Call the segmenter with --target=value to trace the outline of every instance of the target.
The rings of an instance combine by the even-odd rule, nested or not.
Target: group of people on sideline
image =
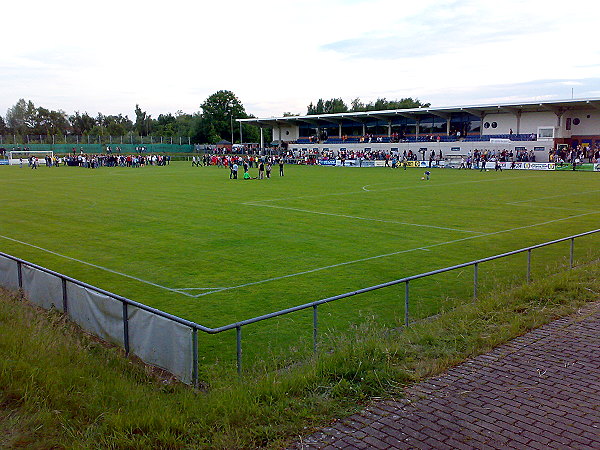
[[[46,155],[44,159],[47,167],[58,167],[61,165],[73,166],[94,169],[102,166],[107,167],[142,167],[147,165],[156,166],[165,166],[170,164],[171,157],[168,155],[105,155],[91,155],[81,154],[79,155],[70,155],[61,157]],[[39,159],[35,156],[30,156],[27,160],[29,168],[36,169],[39,165]],[[20,167],[23,167],[23,159],[20,157]]]
[[[226,155],[208,155],[206,154],[201,157],[193,156],[191,162],[192,167],[208,166],[213,165],[219,167],[227,167],[230,169],[229,176],[230,179],[238,179],[238,174],[240,166],[243,168],[243,180],[271,178],[271,174],[273,165],[279,165],[279,175],[284,177],[284,162],[283,158],[263,157],[256,156]],[[251,177],[248,170],[253,167],[258,169],[258,177]]]

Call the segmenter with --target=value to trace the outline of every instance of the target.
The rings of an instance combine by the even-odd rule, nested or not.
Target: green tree
[[[236,119],[248,118],[243,105],[233,92],[226,90],[220,90],[207,98],[201,106],[202,112],[202,118],[205,123],[205,129],[208,142],[213,143],[223,139],[230,140],[237,135],[239,143],[239,133]]]
[[[96,120],[92,117],[86,112],[82,113],[82,114],[77,111],[69,117],[69,120],[73,134],[77,135],[81,135],[88,134],[91,129],[96,125]]]
[[[399,109],[407,109],[423,107],[429,107],[431,103],[424,103],[417,99],[414,99],[410,98],[403,98],[399,100],[391,100],[389,101],[385,98],[378,98],[375,102],[371,102],[366,104],[362,103],[359,98],[354,99],[351,104],[351,112],[370,111],[375,111]]]
[[[32,130],[36,124],[36,108],[32,101],[27,102],[23,99],[20,99],[15,105],[7,110],[6,119],[7,126],[16,134],[26,134]]]
[[[365,111],[365,106],[363,102],[358,97],[354,99],[353,99],[351,103],[351,109],[349,109],[353,112],[360,112]]]
[[[135,109],[136,119],[134,129],[140,136],[146,136],[151,134],[153,122],[151,116],[144,111],[143,112],[137,103]]]
[[[321,97],[314,106],[311,101],[311,103],[308,107],[307,115],[323,114],[340,113],[348,111],[348,107],[345,103],[342,98],[334,98],[327,100],[323,100]]]
[[[43,107],[39,107],[35,109],[34,124],[33,128],[29,130],[32,134],[47,135],[62,135],[70,131],[70,124],[66,113],[60,110],[58,111],[49,110]]]

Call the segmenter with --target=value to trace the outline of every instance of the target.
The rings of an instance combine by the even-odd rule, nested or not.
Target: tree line
[[[397,100],[388,100],[385,98],[379,98],[373,102],[363,103],[360,98],[356,98],[348,105],[344,102],[342,98],[334,98],[327,100],[320,98],[314,105],[311,101],[307,108],[307,115],[311,115],[335,113],[354,112],[377,111],[400,109],[406,109],[424,107],[429,107],[431,103],[424,103],[419,100],[410,97]]]
[[[247,113],[242,103],[232,91],[221,90],[209,96],[201,105],[198,112],[191,114],[184,113],[180,110],[175,113],[159,114],[155,119],[137,104],[135,108],[135,117],[130,119],[127,115],[105,115],[99,112],[94,117],[87,112],[76,111],[70,115],[62,110],[51,110],[41,106],[37,106],[30,100],[21,99],[13,106],[8,109],[5,117],[0,116],[0,135],[50,135],[63,136],[67,135],[92,136],[126,136],[189,137],[193,143],[206,143],[213,144],[225,139],[238,144],[242,138],[244,142],[260,142],[260,131],[258,127],[243,123],[240,137],[240,127],[236,119],[250,118],[255,116]],[[340,97],[326,100],[321,98],[314,104],[310,103],[307,108],[307,115],[427,107],[431,105],[410,97],[397,100],[389,100],[380,97],[376,101],[365,103],[356,97],[348,106]],[[264,132],[265,142],[271,143],[271,131],[267,128]],[[283,116],[292,116],[301,115],[284,112]]]
[[[126,136],[189,137],[193,143],[216,143],[222,140],[240,142],[240,126],[235,119],[254,117],[246,112],[243,105],[232,91],[222,90],[211,95],[201,104],[198,112],[191,114],[180,112],[161,114],[154,118],[136,104],[134,119],[122,114],[114,115],[105,115],[99,112],[94,116],[86,112],[75,111],[71,116],[62,110],[51,110],[41,106],[37,106],[30,100],[21,99],[13,106],[8,109],[5,117],[0,116],[0,135],[49,135],[63,136],[67,135],[94,136]],[[255,126],[242,124],[242,137],[244,142],[259,142],[260,130]],[[270,142],[271,130],[265,130],[265,142]]]

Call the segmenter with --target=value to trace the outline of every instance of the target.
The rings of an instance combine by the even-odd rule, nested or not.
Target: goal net
[[[27,164],[31,157],[36,157],[39,164],[46,164],[46,157],[53,158],[53,151],[38,151],[23,150],[19,151],[9,151],[9,164],[12,165],[21,164],[19,163]]]

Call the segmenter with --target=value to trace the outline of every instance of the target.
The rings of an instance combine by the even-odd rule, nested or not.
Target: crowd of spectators
[[[65,164],[69,166],[75,166],[87,168],[97,168],[102,166],[107,167],[142,167],[148,165],[164,166],[170,164],[170,156],[166,155],[141,155],[137,154],[131,155],[97,154],[88,155],[84,153],[79,155],[70,155],[63,158]]]
[[[558,164],[569,163],[582,163],[586,161],[589,163],[596,163],[600,162],[600,146],[582,146],[580,145],[575,148],[560,148],[551,150],[549,154],[549,160]]]

